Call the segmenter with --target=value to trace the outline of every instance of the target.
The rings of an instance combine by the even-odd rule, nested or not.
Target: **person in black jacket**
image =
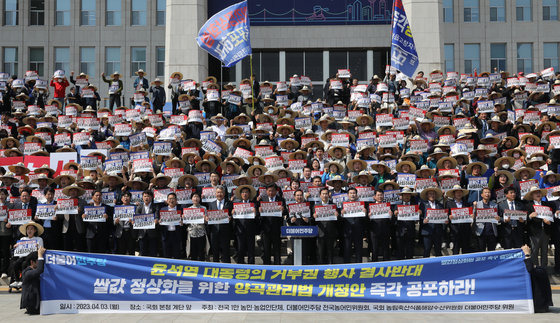
[[[342,209],[344,245],[344,263],[362,263],[363,236],[364,238],[365,217],[344,217],[344,209]],[[350,188],[348,191],[349,202],[358,202],[358,197],[356,188]],[[365,206],[364,207],[364,214],[366,213]]]
[[[216,224],[209,224],[210,240],[213,262],[231,263],[230,250],[230,243],[232,231],[231,226],[231,214],[232,204],[225,199],[226,188],[222,186],[218,186],[216,189],[216,201],[208,203],[207,208],[209,211],[216,210],[228,210],[230,217],[230,223]],[[208,216],[206,220],[208,223]]]
[[[102,191],[94,191],[92,198],[92,202],[89,206],[100,207],[104,207],[105,209],[103,216],[105,220],[104,222],[91,222],[85,221],[86,217],[86,213],[82,214],[86,228],[86,243],[88,252],[93,253],[107,253],[109,249],[108,244],[110,225],[113,217],[108,214],[112,214],[108,206],[102,203]]]
[[[531,190],[523,197],[527,202],[528,219],[527,224],[527,229],[528,231],[532,249],[531,258],[532,263],[536,265],[539,264],[538,259],[540,253],[540,266],[546,268],[548,263],[548,245],[550,238],[552,226],[552,222],[548,219],[537,213],[534,206],[541,206],[550,207],[554,215],[554,206],[548,202],[542,201],[542,196],[546,194],[546,189],[540,189],[536,187],[532,187]]]
[[[22,271],[22,291],[20,305],[20,309],[26,309],[26,314],[34,315],[39,314],[40,306],[40,276],[43,272],[44,268],[44,259],[43,257],[46,249],[42,247],[36,252],[31,253],[26,257],[26,261],[30,265]]]
[[[440,188],[425,188],[421,194],[422,203],[420,204],[421,214],[421,235],[423,236],[424,248],[423,258],[429,258],[433,247],[434,251],[434,256],[442,256],[441,245],[443,240],[444,226],[443,224],[430,223],[429,219],[427,216],[427,209],[444,209],[443,205],[439,201],[443,195]]]
[[[165,90],[160,79],[158,78],[157,78],[152,82],[152,86],[149,88],[149,92],[152,94],[152,98],[151,102],[153,106],[153,111],[156,112],[159,110],[162,111],[166,101],[166,97]]]
[[[264,252],[263,259],[263,264],[267,265],[271,265],[271,257],[274,256],[274,265],[280,265],[281,243],[281,238],[280,236],[283,217],[260,217]],[[285,211],[286,207],[284,199],[278,195],[278,187],[274,183],[266,187],[266,196],[259,201],[264,202],[282,202],[283,208]],[[301,225],[301,223],[297,223],[296,225]],[[295,220],[291,222],[294,224]]]
[[[450,227],[453,241],[453,254],[456,255],[462,252],[463,254],[472,252],[471,242],[472,230],[472,223],[453,223],[453,219],[450,215],[451,223]],[[448,198],[445,207],[450,210],[457,208],[463,208],[470,207],[473,205],[467,202],[467,198],[469,191],[456,184],[452,189],[445,193]],[[471,219],[473,216],[471,213]]]
[[[156,257],[158,248],[158,230],[157,219],[156,222],[156,229],[146,229],[138,230],[137,236],[138,238],[140,253],[141,256],[147,256]],[[153,201],[154,196],[152,191],[147,190],[143,192],[142,197],[143,202],[136,209],[136,214],[156,214],[157,209],[155,204]]]

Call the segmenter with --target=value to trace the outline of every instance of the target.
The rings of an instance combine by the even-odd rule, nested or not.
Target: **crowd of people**
[[[463,74],[436,70],[409,78],[390,68],[383,79],[375,75],[366,85],[351,77],[350,71],[342,69],[324,83],[322,98],[314,97],[313,85],[306,76],[293,75],[288,82],[258,82],[254,77],[222,85],[212,76],[200,82],[173,72],[166,87],[158,77],[150,83],[145,72],[139,69],[129,107],[122,96],[123,84],[118,71],[106,79],[109,105],[101,108],[99,90],[84,74],[67,79],[64,71],[56,71],[50,83],[39,79],[35,72],[27,72],[23,78],[0,73],[1,107],[0,144],[4,157],[48,156],[58,152],[76,152],[77,161],[65,163],[61,171],[46,165],[29,169],[24,162],[0,169],[0,225],[1,273],[8,274],[17,286],[21,263],[10,258],[23,237],[41,236],[41,247],[64,250],[180,258],[254,264],[259,255],[264,264],[281,264],[283,255],[289,264],[292,241],[281,238],[281,226],[318,226],[318,237],[303,239],[303,264],[343,263],[441,256],[443,247],[455,254],[531,245],[533,262],[547,267],[549,246],[554,245],[554,271],[560,274],[560,227],[559,122],[560,77],[551,68],[538,73],[512,75],[503,71]],[[166,109],[166,98],[170,97],[172,109]]]

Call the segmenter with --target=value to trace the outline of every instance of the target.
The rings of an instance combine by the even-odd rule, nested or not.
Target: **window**
[[[352,78],[356,78],[363,81],[367,80],[367,51],[363,50],[357,51],[348,51],[348,63],[349,61],[348,67],[351,72]]]
[[[166,0],[157,0],[156,11],[156,25],[162,26],[165,25],[165,20],[166,4]]]
[[[446,23],[454,23],[454,0],[443,0],[443,21]]]
[[[490,21],[493,22],[505,22],[505,0],[490,0]]]
[[[465,73],[472,74],[475,69],[480,72],[480,44],[464,44],[464,54],[465,58],[464,61],[465,69]]]
[[[11,75],[17,74],[18,70],[18,48],[16,47],[4,47],[3,50],[3,71],[8,74]]]
[[[257,52],[253,51],[253,71],[258,81],[263,81],[267,80],[272,82],[280,80],[279,52]],[[245,78],[250,76],[250,70],[249,59],[248,57],[242,60],[242,77]]]
[[[312,89],[315,96],[322,96],[322,86],[317,84],[322,84],[323,78],[323,51],[312,51],[298,52],[292,51],[294,52],[286,52],[285,67],[286,65],[286,78],[288,79],[295,74],[308,76],[314,85]],[[367,55],[365,51],[363,55]]]
[[[141,69],[146,70],[146,48],[144,47],[131,47],[131,76],[134,76],[134,74],[137,70]]]
[[[44,15],[45,11],[44,0],[31,0],[30,3],[30,21],[29,23],[31,26],[36,25],[44,25]]]
[[[286,71],[285,75],[287,80],[295,74],[300,75],[305,75],[304,70],[304,53],[301,51],[296,51],[292,52],[288,50],[285,54],[285,63]]]
[[[544,68],[554,67],[554,70],[557,71],[559,70],[559,53],[560,53],[559,49],[560,43],[544,43],[543,49],[544,53]]]
[[[479,22],[479,0],[464,0],[464,22]]]
[[[518,72],[531,73],[533,68],[532,59],[532,43],[517,43],[517,66]]]
[[[320,82],[323,81],[323,51],[307,51],[303,54],[305,55],[304,62],[305,60],[304,69],[304,75],[308,76],[312,81],[316,81]]]
[[[96,4],[95,0],[81,0],[81,7],[80,24],[86,26],[95,26],[96,22]]]
[[[93,47],[81,47],[80,50],[80,72],[82,72],[89,75],[94,75],[95,73],[95,48]],[[110,71],[110,73],[111,73],[115,71]]]
[[[532,10],[531,6],[532,6],[531,0],[516,0],[516,17],[517,21],[531,21],[532,19]]]
[[[119,72],[120,70],[120,47],[106,47],[105,54],[105,62],[106,60],[105,67],[105,71],[108,73]]]
[[[454,60],[454,44],[446,44],[444,45],[445,65],[445,70],[446,72],[455,71]]]
[[[69,67],[70,55],[70,51],[68,47],[55,47],[54,51],[55,55],[55,59],[54,68],[56,70],[63,70],[67,72],[71,69]]]
[[[345,51],[329,51],[329,76],[331,76],[335,75],[338,71],[338,69],[343,69],[348,68],[347,52]]]
[[[6,26],[14,26],[18,25],[18,0],[4,0],[4,19],[3,24]]]
[[[30,47],[29,50],[29,70],[37,72],[39,76],[43,76],[44,74],[44,48],[40,47]]]
[[[110,0],[106,0],[106,25],[109,26],[120,26],[121,24],[121,1]]]
[[[132,0],[132,4],[131,9],[132,7],[131,16],[131,25],[136,26],[141,26],[146,25],[146,0]]]
[[[161,77],[163,77],[165,72],[165,47],[156,47],[156,76]]]
[[[506,63],[506,44],[504,43],[495,43],[490,45],[491,63],[491,68],[492,72],[495,68],[499,71],[505,71],[507,70]]]
[[[554,20],[558,20],[558,0],[543,0],[543,20],[547,21]]]
[[[70,24],[70,13],[71,7],[70,0],[56,0],[55,19],[55,25],[62,26],[69,26]]]

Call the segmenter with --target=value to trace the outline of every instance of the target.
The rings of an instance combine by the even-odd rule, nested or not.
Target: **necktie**
[[[512,202],[510,202],[510,208],[511,210],[515,210],[514,203]]]
[[[23,204],[23,209],[27,209],[28,208],[28,204],[26,203]]]
[[[222,202],[220,201],[218,201],[218,206],[217,204],[218,210],[220,210],[222,209]]]

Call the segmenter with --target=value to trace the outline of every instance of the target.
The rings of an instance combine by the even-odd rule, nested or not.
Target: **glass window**
[[[257,52],[253,49],[253,54],[252,61],[253,59],[252,70],[253,74],[255,74],[257,81],[265,81],[265,80],[273,82],[274,81],[278,81],[279,77],[276,79],[266,79],[262,77],[261,72],[261,52]],[[251,75],[250,57],[248,56],[242,60],[241,67],[242,78],[247,78]],[[278,62],[274,65],[278,66]],[[269,68],[267,65],[265,68]]]
[[[44,25],[44,16],[45,12],[44,0],[31,0],[30,3],[30,20],[29,24],[32,25]]]
[[[55,25],[64,26],[69,26],[70,24],[70,18],[71,4],[70,0],[56,0],[55,19]]]
[[[543,49],[544,53],[544,68],[546,68],[553,67],[555,71],[559,71],[559,47],[560,43],[544,43]]]
[[[516,20],[519,21],[531,21],[532,19],[532,10],[531,6],[532,6],[531,0],[516,0]]]
[[[261,52],[261,80],[280,80],[279,67],[279,52]]]
[[[344,69],[348,67],[347,51],[329,51],[329,76],[335,76],[338,71],[338,69]]]
[[[16,47],[4,47],[3,50],[3,72],[13,75],[18,73],[18,48]]]
[[[357,51],[349,51],[348,56],[348,63],[349,61],[348,67],[350,70],[353,78],[357,78],[359,80],[363,81],[367,80],[367,51],[363,50]]]
[[[304,53],[300,51],[294,52],[287,51],[285,54],[286,80],[287,80],[295,74],[300,75],[304,75]]]
[[[94,75],[95,73],[95,48],[93,47],[81,47],[80,50],[80,72],[82,72],[89,75]],[[109,72],[112,73],[113,71]]]
[[[306,51],[304,61],[305,59],[304,71],[304,75],[308,76],[312,81],[321,82],[323,81],[323,51]]]
[[[465,69],[465,73],[472,74],[475,69],[480,72],[480,44],[464,44],[464,54],[465,58],[464,61]]]
[[[80,24],[82,25],[91,26],[95,26],[96,22],[96,4],[95,0],[81,0],[81,7]]]
[[[44,48],[40,47],[30,47],[29,50],[29,70],[37,72],[39,76],[43,76],[44,74]]]
[[[106,47],[105,52],[105,69],[106,73],[120,72],[120,47]]]
[[[18,0],[4,0],[4,19],[3,24],[7,26],[14,26],[18,25]]]
[[[505,71],[507,70],[506,59],[506,44],[504,43],[496,43],[489,45],[491,46],[490,50],[491,54],[491,70],[497,69],[499,71]]]
[[[165,25],[165,20],[166,4],[166,0],[157,0],[156,11],[156,25],[160,25],[161,26]]]
[[[517,43],[517,66],[518,72],[531,73],[533,69],[532,58],[532,43]]]
[[[55,47],[54,51],[55,57],[54,69],[57,70],[63,70],[67,72],[71,69],[69,68],[70,54],[70,49],[67,47]]]
[[[131,25],[136,26],[141,26],[146,25],[146,0],[132,0],[132,4],[131,6],[132,10],[131,15]]]
[[[479,0],[464,0],[464,22],[479,22]]]
[[[490,0],[490,21],[493,22],[504,22],[505,20],[505,0]]]
[[[121,1],[110,0],[106,0],[106,25],[109,26],[120,26],[121,24]]]
[[[156,76],[161,77],[165,76],[164,75],[165,65],[165,47],[156,47]]]
[[[131,76],[132,76],[136,75],[134,73],[139,70],[139,69],[146,70],[146,48],[144,47],[131,47]]]
[[[443,21],[446,23],[454,23],[454,0],[443,0]]]
[[[558,0],[543,0],[543,20],[549,21],[552,20],[558,20]]]
[[[455,71],[454,60],[454,44],[446,44],[444,45],[445,65],[445,71],[447,72],[451,71]]]

